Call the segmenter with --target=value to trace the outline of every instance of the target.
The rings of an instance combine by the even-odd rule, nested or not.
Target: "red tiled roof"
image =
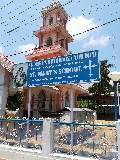
[[[79,84],[75,84],[73,85],[81,89],[81,90],[85,90],[83,91],[89,93],[89,91]],[[58,90],[58,91],[60,90],[56,87],[58,86],[48,86],[50,87],[54,90]]]
[[[89,94],[89,90],[85,89],[84,87],[79,84],[73,84],[79,88],[81,88],[83,90],[87,91]]]
[[[36,54],[40,54],[41,52],[41,54],[45,52],[45,51],[49,51],[58,49],[63,48],[59,45],[53,45],[55,46],[45,47],[40,49],[36,49],[31,53],[27,55],[24,56],[28,56]]]
[[[48,86],[55,90],[60,90],[55,86]]]
[[[0,64],[10,72],[12,71],[14,64],[14,62],[10,60],[5,56],[1,53],[0,54]]]

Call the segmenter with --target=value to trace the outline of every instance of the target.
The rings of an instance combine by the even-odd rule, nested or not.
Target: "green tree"
[[[78,103],[78,106],[81,108],[87,108],[88,106],[88,100],[86,100],[80,99]]]
[[[99,104],[99,102],[94,100],[84,99],[80,99],[78,102],[79,109],[80,108],[86,108],[93,109],[98,108]]]
[[[108,76],[109,72],[110,74],[109,68],[113,67],[113,64],[108,64],[108,60],[102,60],[104,61],[100,61],[100,73],[101,81],[99,83],[95,83],[90,87],[87,89],[91,92],[89,93],[97,94],[101,94],[110,95],[111,92],[113,92],[113,87],[110,83],[110,78]]]
[[[15,111],[17,109],[22,107],[23,101],[23,92],[17,91],[19,92],[17,92],[12,96],[8,96],[7,101],[6,108],[8,108],[10,110]]]

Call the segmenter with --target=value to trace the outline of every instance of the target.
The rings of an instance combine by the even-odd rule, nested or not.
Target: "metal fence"
[[[54,129],[53,131],[54,135],[53,152],[56,153],[60,153],[76,155],[86,157],[90,156],[91,157],[99,159],[109,159],[110,157],[110,149],[113,149],[118,150],[117,140],[116,125],[114,124],[96,124],[92,123],[92,124],[86,122],[84,123],[73,122],[75,123],[68,122],[64,122],[54,121]],[[3,144],[8,144],[8,145],[35,149],[42,150],[42,138],[43,124],[43,120],[36,120],[14,119],[5,119],[1,118],[0,121],[0,143]]]
[[[41,149],[42,147],[42,134],[43,124],[43,120],[35,120],[17,119],[5,119],[1,118],[0,121],[0,143],[4,144],[8,144],[8,145],[21,147],[26,148]]]
[[[57,123],[53,126],[55,127],[54,134],[54,145],[55,151],[59,153],[60,152],[67,154],[71,154],[85,157],[85,156],[89,157],[88,156],[95,158],[101,159],[109,159],[110,157],[110,150],[113,149],[118,150],[117,140],[116,125],[114,124],[101,124],[77,123],[73,123],[73,132],[72,130],[73,136],[73,142],[71,142],[71,123],[59,122],[61,123]],[[72,143],[72,147],[71,145]]]

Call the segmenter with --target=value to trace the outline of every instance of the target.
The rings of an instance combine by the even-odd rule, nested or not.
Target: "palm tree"
[[[108,60],[102,60],[104,61],[100,61],[100,71],[101,81],[99,83],[95,83],[90,87],[88,88],[91,93],[97,94],[101,94],[110,95],[111,92],[113,92],[113,88],[111,84],[110,83],[110,78],[108,76],[109,72],[110,74],[109,68],[113,67],[113,64],[108,64]]]

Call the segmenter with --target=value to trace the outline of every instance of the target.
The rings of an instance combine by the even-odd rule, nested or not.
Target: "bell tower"
[[[43,23],[39,30],[35,31],[33,31],[33,33],[39,40],[39,47],[34,49],[34,51],[30,54],[26,55],[27,60],[31,61],[36,60],[44,59],[46,58],[50,58],[58,56],[67,55],[68,53],[68,43],[72,42],[73,40],[73,39],[66,29],[66,24],[68,19],[68,15],[58,0],[58,2],[54,2],[54,0],[51,5],[44,8],[42,8],[41,13],[42,13]]]

